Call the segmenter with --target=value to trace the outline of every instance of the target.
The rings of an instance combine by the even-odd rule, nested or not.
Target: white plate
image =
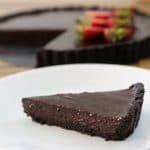
[[[150,71],[136,68],[114,65],[84,64],[86,65],[68,65],[44,68],[42,69],[36,69],[32,71],[14,75],[0,80],[0,150],[68,150],[136,150],[145,150],[150,148],[150,134],[149,130],[150,122]],[[132,84],[138,82],[144,82],[146,91],[145,94],[145,99],[141,118],[138,126],[134,133],[128,138],[124,141],[115,142],[111,141],[106,142],[103,138],[97,137],[93,137],[86,135],[73,131],[69,131],[58,127],[42,125],[31,121],[31,119],[24,114],[22,109],[21,98],[29,96],[51,94],[65,92],[99,91],[113,90],[122,88],[126,88]]]

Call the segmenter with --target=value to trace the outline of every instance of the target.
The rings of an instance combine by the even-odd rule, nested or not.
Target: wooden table
[[[13,2],[10,0],[6,0],[4,1],[0,1],[0,16],[13,12],[15,12],[24,9],[30,9],[42,7],[52,6],[56,5],[60,5],[60,1],[58,0],[52,1],[54,2],[47,0],[38,0],[38,2],[37,4],[37,0],[21,0],[23,1],[17,0],[13,0]],[[4,61],[0,60],[0,77],[2,77],[19,72],[20,72],[32,69],[32,68],[17,66],[14,65]],[[137,7],[141,10],[145,12],[150,13],[150,0],[142,0],[138,3]],[[145,58],[147,59],[140,60],[140,61],[130,65],[139,67],[143,68],[150,69],[150,58]],[[61,1],[61,5],[62,5],[66,3],[66,1],[67,1],[69,4],[70,0],[63,0]],[[92,1],[93,4],[93,1],[96,3],[99,3],[101,1],[107,1],[105,0],[94,0]],[[91,5],[91,0],[86,0],[86,3],[89,5]],[[74,5],[80,4],[76,2]],[[80,0],[83,1],[85,0]],[[118,1],[120,0],[116,0]]]
[[[8,75],[15,74],[16,73],[25,71],[31,69],[31,68],[22,67],[13,65],[14,64],[9,64],[8,62],[0,61],[0,77],[4,77]]]

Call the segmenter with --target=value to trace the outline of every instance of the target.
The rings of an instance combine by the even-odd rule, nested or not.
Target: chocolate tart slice
[[[87,93],[87,92],[76,94],[60,94],[48,96],[33,97],[23,98],[22,102],[23,104],[24,111],[28,116],[32,117],[33,120],[42,124],[53,125],[59,126],[64,128],[69,129],[75,130],[80,132],[103,137],[107,140],[123,140],[131,134],[137,126],[140,116],[143,101],[144,91],[144,86],[141,82],[136,84],[134,84],[127,89],[115,91],[107,92],[103,92]]]
[[[149,28],[150,22],[150,17],[141,13],[136,11],[134,19],[135,29],[134,36],[130,40],[113,44],[88,43],[87,45],[81,46],[76,46],[75,41],[74,28],[75,20],[81,16],[85,10],[89,10],[89,8],[80,8],[66,7],[68,8],[53,8],[49,9],[37,10],[26,12],[19,13],[4,17],[0,19],[0,43],[11,43],[18,44],[23,43],[42,44],[43,46],[37,50],[37,67],[51,65],[74,63],[79,63],[83,62],[88,63],[114,63],[125,64],[136,61],[143,57],[150,56],[150,32]],[[97,8],[90,8],[91,9],[99,9]]]

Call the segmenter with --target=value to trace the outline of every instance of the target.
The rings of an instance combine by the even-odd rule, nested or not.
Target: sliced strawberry
[[[81,40],[88,39],[92,39],[93,38],[102,36],[103,34],[104,29],[99,27],[87,26],[79,26],[76,28],[76,32],[77,34],[79,39]]]
[[[114,19],[109,19],[107,23],[109,28],[111,28],[115,26],[116,25],[114,21]]]
[[[111,17],[112,17],[112,12],[110,11],[104,11],[100,10],[98,11],[89,11],[85,12],[85,15],[88,16],[95,17],[96,18],[107,19]]]
[[[108,21],[106,19],[94,18],[94,20],[93,18],[91,22],[92,26],[106,27],[108,27]]]
[[[83,35],[85,39],[94,38],[98,36],[100,36],[104,33],[103,32],[104,29],[99,27],[87,26],[88,27],[84,27],[83,30]]]

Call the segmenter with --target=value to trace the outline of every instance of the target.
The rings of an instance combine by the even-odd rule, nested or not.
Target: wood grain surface
[[[0,16],[15,12],[23,10],[37,8],[46,7],[50,7],[58,5],[62,6],[63,5],[73,3],[74,5],[78,5],[79,3],[79,1],[83,3],[85,1],[83,0],[72,0],[74,1],[66,0],[54,0],[56,1],[48,0],[20,0],[0,0]],[[16,66],[7,62],[0,60],[0,77],[2,77],[19,72],[20,72],[32,69],[33,68],[26,67]],[[137,0],[116,0],[118,1],[114,0],[114,2],[113,4],[113,0],[111,0],[111,4],[115,6],[116,5],[125,5],[122,3],[126,1],[126,4],[130,5],[131,4],[135,3],[137,8],[145,12],[150,14],[150,0],[139,0],[137,4]],[[134,66],[135,66],[143,68],[150,69],[150,58],[145,58],[147,59],[140,60],[139,62],[132,64],[129,65]],[[92,3],[91,0],[86,0],[86,4],[89,5],[96,4],[100,4],[100,3],[105,5],[108,6],[110,0],[92,0]],[[104,3],[101,2],[103,1]]]
[[[20,72],[27,71],[28,70],[33,68],[28,68],[24,67],[16,66],[7,62],[1,61],[0,62],[0,78],[3,77],[7,76],[8,75],[14,74]]]

